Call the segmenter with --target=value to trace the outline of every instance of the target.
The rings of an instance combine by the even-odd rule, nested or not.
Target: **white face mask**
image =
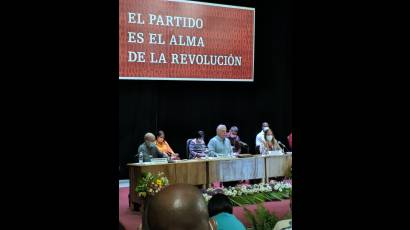
[[[268,135],[267,138],[268,141],[272,141],[273,137],[272,135]]]
[[[263,131],[267,131],[269,128],[270,127],[263,127]]]

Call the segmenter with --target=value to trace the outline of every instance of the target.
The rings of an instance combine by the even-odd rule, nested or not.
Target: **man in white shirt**
[[[265,143],[264,136],[264,131],[269,129],[269,124],[267,122],[263,122],[262,125],[262,130],[261,132],[257,134],[256,138],[255,149],[259,150],[259,146],[263,145]]]

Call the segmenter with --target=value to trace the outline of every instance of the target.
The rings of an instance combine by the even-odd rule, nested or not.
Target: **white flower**
[[[203,194],[204,199],[208,202],[208,201],[213,197],[208,195],[208,194]]]

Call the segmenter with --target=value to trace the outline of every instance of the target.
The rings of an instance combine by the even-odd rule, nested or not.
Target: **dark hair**
[[[196,133],[195,138],[199,139],[197,138],[203,138],[205,134],[204,135],[204,131],[200,130]]]
[[[232,214],[233,210],[233,207],[231,202],[227,196],[221,193],[219,193],[212,196],[208,203],[208,207],[209,217],[212,217],[220,213],[224,212]]]
[[[238,127],[236,126],[232,126],[230,129],[230,131],[237,132],[239,131]]]
[[[161,136],[165,136],[164,131],[161,130],[157,132],[157,138]]]

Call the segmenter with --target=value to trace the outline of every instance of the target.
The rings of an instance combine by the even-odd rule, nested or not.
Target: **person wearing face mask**
[[[263,154],[268,154],[269,151],[274,151],[281,150],[281,148],[274,136],[272,130],[270,129],[266,129],[268,130],[264,131],[264,142],[260,147],[260,153]]]
[[[269,124],[267,122],[263,122],[262,125],[262,130],[261,132],[257,134],[256,138],[255,149],[258,150],[261,148],[259,147],[265,144],[265,137],[264,139],[265,134],[264,132],[269,129]]]
[[[164,158],[168,157],[167,155],[160,152],[156,146],[155,141],[155,135],[151,133],[146,133],[144,136],[144,143],[143,143],[138,147],[138,151],[135,157],[136,157],[136,162],[138,162],[139,153],[143,152],[143,161],[145,162],[149,162],[151,161],[151,157],[154,158]]]
[[[230,129],[230,130],[226,135],[226,136],[230,141],[232,148],[234,156],[235,155],[239,155],[241,152],[240,137],[239,139],[238,132],[238,127],[234,126],[233,125]]]

